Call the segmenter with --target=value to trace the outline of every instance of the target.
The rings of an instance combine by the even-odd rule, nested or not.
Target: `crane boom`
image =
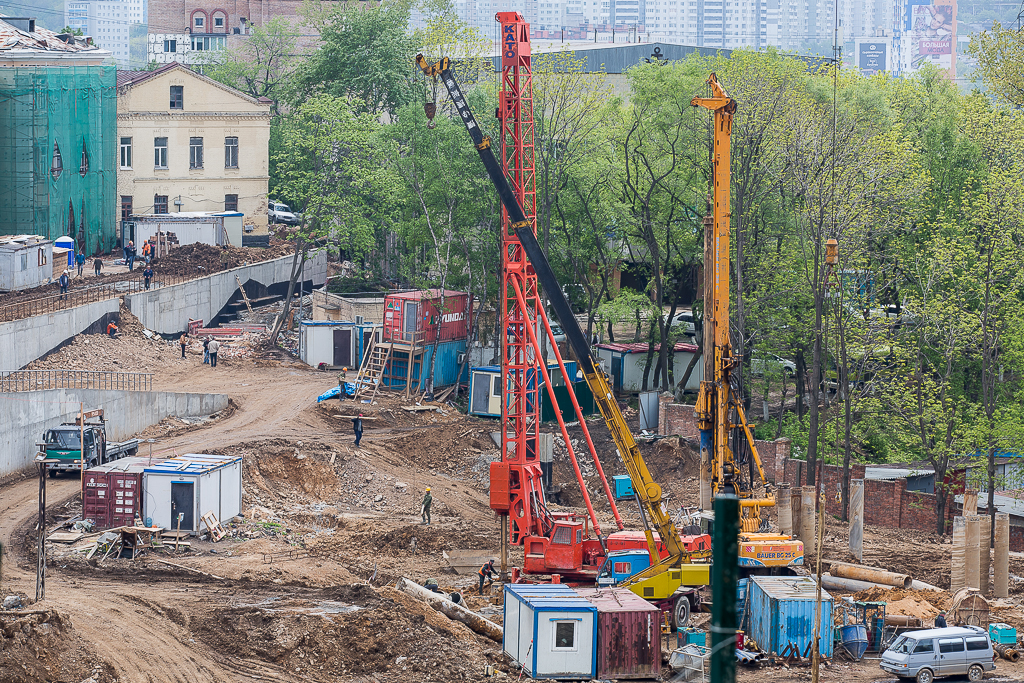
[[[446,87],[509,216],[516,235],[566,335],[600,412],[613,438],[647,519],[652,523],[644,530],[652,563],[649,568],[631,577],[629,583],[637,583],[689,562],[691,555],[683,545],[677,529],[662,500],[662,490],[651,474],[615,399],[607,379],[592,357],[589,344],[573,313],[517,199],[492,151],[490,139],[482,133],[451,70],[450,60],[446,57],[434,65],[429,65],[422,55],[417,55],[417,63],[426,75],[439,77]],[[660,562],[653,530],[658,533],[668,553]]]

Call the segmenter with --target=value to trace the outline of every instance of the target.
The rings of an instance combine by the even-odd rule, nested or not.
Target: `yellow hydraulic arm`
[[[704,379],[701,383],[696,406],[696,414],[701,435],[701,488],[710,487],[710,499],[723,492],[740,497],[743,510],[742,531],[756,532],[759,525],[759,507],[775,505],[774,497],[752,499],[752,487],[744,489],[728,440],[729,430],[737,426],[743,429],[763,486],[767,484],[762,465],[740,401],[731,391],[730,379],[732,371],[739,366],[741,359],[733,357],[730,339],[729,315],[730,239],[730,162],[731,128],[738,103],[725,92],[713,72],[708,79],[709,97],[694,97],[690,104],[711,110],[714,114],[713,161],[713,196],[710,201],[710,215],[705,218]],[[739,422],[731,422],[730,413],[734,408]]]
[[[631,579],[630,584],[663,573],[668,569],[689,562],[691,556],[681,543],[678,531],[663,504],[661,487],[655,482],[624,419],[604,374],[594,363],[586,337],[580,327],[516,197],[509,187],[503,171],[495,158],[488,138],[484,137],[463,96],[447,59],[432,66],[420,55],[416,62],[427,75],[440,77],[449,91],[459,113],[467,127],[483,163],[512,221],[512,226],[565,333],[598,407],[611,433],[648,521],[645,531],[652,566]],[[658,531],[669,555],[660,562],[652,528]]]

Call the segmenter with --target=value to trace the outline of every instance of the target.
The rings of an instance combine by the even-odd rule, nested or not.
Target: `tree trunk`
[[[282,313],[275,325],[269,340],[270,345],[276,344],[277,338],[287,319],[290,309],[291,303],[295,290],[295,286],[302,269],[302,265],[305,259],[307,250],[306,242],[301,238],[297,238],[296,241],[291,273],[289,283]]]

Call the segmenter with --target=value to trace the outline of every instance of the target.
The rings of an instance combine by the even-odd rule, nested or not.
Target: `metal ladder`
[[[352,400],[356,400],[372,388],[370,399],[372,403],[381,384],[381,379],[391,356],[393,344],[389,342],[382,342],[372,341],[370,347],[366,352],[361,366],[354,381],[355,391]]]

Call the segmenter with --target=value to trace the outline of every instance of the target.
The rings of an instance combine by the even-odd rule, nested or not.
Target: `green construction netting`
[[[0,235],[37,234],[53,239],[68,234],[88,254],[111,250],[114,245],[118,206],[116,194],[117,152],[116,77],[114,66],[68,66],[64,67],[21,67],[0,69]]]

